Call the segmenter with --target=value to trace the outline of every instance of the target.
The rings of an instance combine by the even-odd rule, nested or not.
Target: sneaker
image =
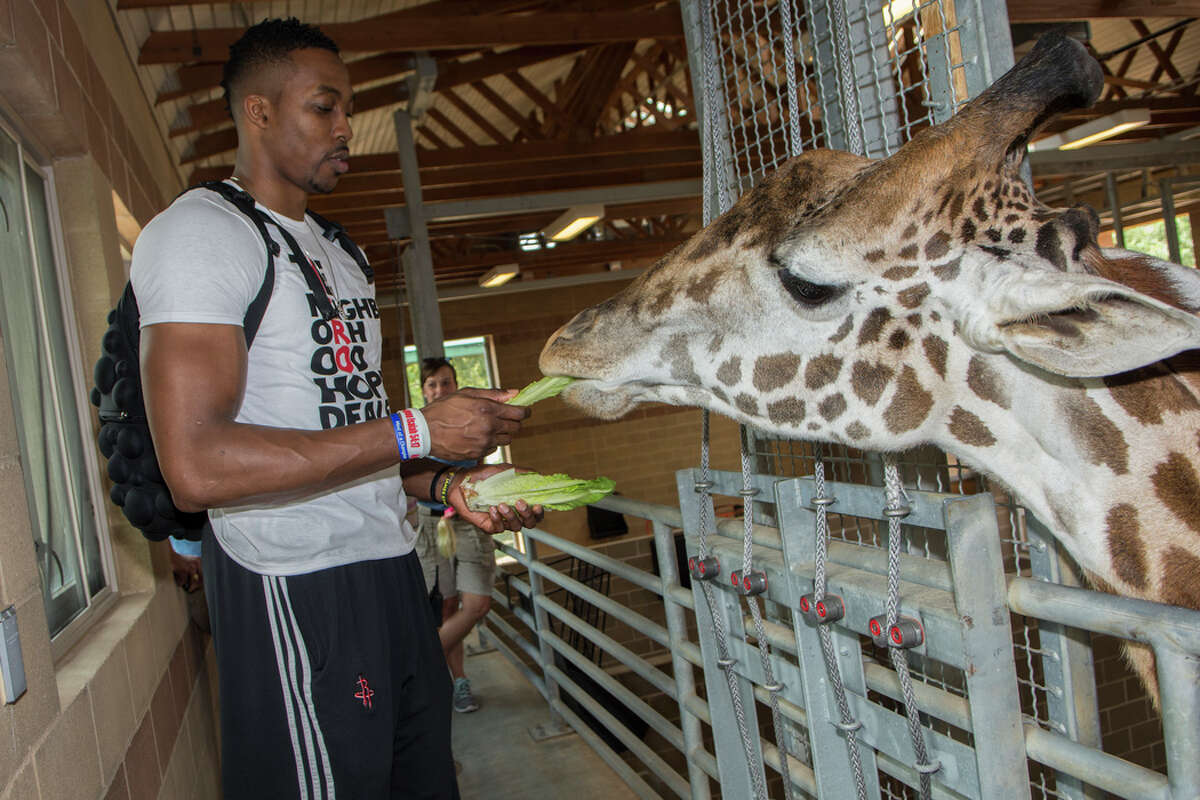
[[[453,707],[456,712],[465,713],[475,711],[480,707],[471,691],[471,687],[469,679],[465,678],[455,678],[453,692]]]

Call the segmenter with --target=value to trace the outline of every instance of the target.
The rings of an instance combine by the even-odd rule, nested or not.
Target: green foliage
[[[527,385],[512,399],[507,402],[512,405],[523,406],[530,406],[542,400],[551,398],[562,392],[565,388],[576,380],[575,378],[558,376],[560,377],[544,377]]]
[[[1124,234],[1126,249],[1145,253],[1164,260],[1169,260],[1169,256],[1164,221],[1160,220],[1155,222],[1125,229]],[[1190,219],[1188,214],[1181,214],[1176,217],[1176,228],[1180,244],[1181,263],[1190,266],[1196,266]]]

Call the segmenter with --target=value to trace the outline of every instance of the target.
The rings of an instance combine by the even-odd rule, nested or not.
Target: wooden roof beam
[[[1200,0],[1122,0],[1116,3],[1109,0],[1007,0],[1009,23],[1044,22],[1060,22],[1098,18],[1126,18],[1191,17],[1200,16]]]
[[[671,150],[700,147],[696,131],[650,131],[630,132],[601,137],[588,141],[553,141],[508,143],[459,148],[449,152],[425,150],[417,154],[422,174],[441,169],[453,170],[474,165],[531,162],[535,164],[545,161]],[[372,172],[390,172],[399,170],[399,160],[395,152],[350,156],[350,175],[360,175]],[[227,177],[232,172],[233,164],[199,168],[192,172],[189,180],[193,183]]]
[[[321,29],[346,52],[366,52],[468,48],[488,48],[507,45],[542,45],[623,42],[640,38],[683,38],[682,19],[676,7],[648,11],[575,13],[547,12],[525,15],[466,14],[459,16],[430,15],[425,17],[409,16],[399,19],[386,15],[353,22],[324,24]],[[240,28],[217,28],[200,30],[151,32],[143,44],[138,59],[139,65],[223,61],[228,57],[228,48],[244,31]]]

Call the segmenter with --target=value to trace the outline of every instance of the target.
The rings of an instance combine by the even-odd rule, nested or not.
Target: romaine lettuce
[[[591,480],[577,479],[564,474],[545,475],[532,472],[518,473],[513,467],[477,482],[470,479],[464,481],[461,486],[469,508],[476,511],[483,511],[500,504],[514,505],[518,499],[523,499],[530,505],[541,505],[550,510],[570,510],[596,501],[613,492],[616,484],[611,479],[600,477]]]
[[[528,406],[545,399],[555,396],[577,379],[560,375],[551,377],[544,377],[531,383],[522,389],[508,404],[520,406]]]

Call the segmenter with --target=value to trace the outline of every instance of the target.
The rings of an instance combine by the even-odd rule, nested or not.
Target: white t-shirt
[[[274,291],[248,354],[246,389],[236,421],[290,429],[325,429],[386,416],[390,412],[381,370],[382,338],[374,288],[342,246],[322,238],[314,220],[295,220],[268,211],[296,240],[308,257],[317,262],[340,302],[345,320],[324,321],[286,242],[273,224],[266,227],[281,248],[274,262]],[[193,189],[152,220],[140,234],[133,253],[131,277],[143,327],[168,322],[241,325],[265,278],[266,246],[254,223],[214,192]],[[218,508],[209,511],[215,535],[232,558],[251,571],[271,575],[297,574],[349,563],[406,554],[414,548],[415,533],[404,517],[406,503],[398,470],[393,468],[298,502]]]

